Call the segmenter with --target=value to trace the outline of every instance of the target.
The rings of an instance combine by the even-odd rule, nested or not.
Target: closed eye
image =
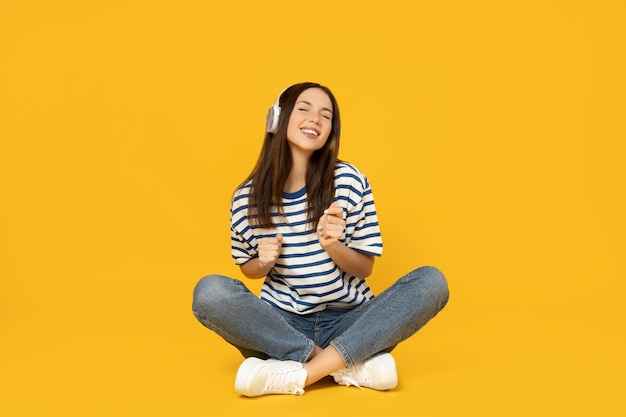
[[[324,107],[320,109],[320,116],[328,120],[332,120],[332,112],[329,108],[325,107]],[[303,101],[299,103],[297,103],[301,105],[295,109],[302,112],[306,112],[310,111],[310,106],[313,105],[309,102],[307,101]]]

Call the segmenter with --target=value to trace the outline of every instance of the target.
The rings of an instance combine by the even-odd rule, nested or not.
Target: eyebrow
[[[297,103],[298,104],[303,103],[308,105],[310,106],[313,104],[305,100],[303,100]],[[324,110],[330,112],[332,115],[333,111],[330,108],[324,107],[322,108],[323,112]]]

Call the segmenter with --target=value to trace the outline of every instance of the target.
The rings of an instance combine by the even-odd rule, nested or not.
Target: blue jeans
[[[228,342],[240,350],[244,357],[255,357],[306,362],[316,345],[322,348],[332,345],[342,356],[347,367],[357,364],[378,353],[389,352],[399,343],[414,334],[440,311],[446,305],[449,295],[446,279],[438,269],[431,267],[421,267],[405,275],[376,297],[350,310],[328,309],[306,315],[294,314],[269,305],[250,292],[241,281],[218,275],[209,275],[200,280],[194,290],[193,313],[202,324],[215,332]]]

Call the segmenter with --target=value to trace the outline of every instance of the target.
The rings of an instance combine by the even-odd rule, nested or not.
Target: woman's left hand
[[[320,245],[325,249],[337,243],[342,236],[346,225],[343,215],[344,212],[342,208],[338,206],[333,202],[328,209],[325,210],[318,223],[317,234]]]

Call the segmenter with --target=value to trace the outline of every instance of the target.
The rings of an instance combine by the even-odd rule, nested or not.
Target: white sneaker
[[[373,356],[362,363],[344,369],[332,374],[336,383],[347,386],[353,385],[363,389],[363,387],[371,388],[377,390],[387,390],[395,388],[398,382],[397,371],[395,361],[389,353],[384,353]]]
[[[307,377],[307,373],[300,362],[292,361],[282,361],[274,359],[263,360],[253,357],[249,357],[240,366],[235,379],[235,390],[242,395],[250,397],[268,394],[304,394],[304,385]]]

